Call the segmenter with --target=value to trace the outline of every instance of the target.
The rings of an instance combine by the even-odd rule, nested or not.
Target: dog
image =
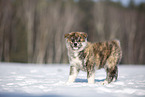
[[[87,41],[87,33],[83,32],[72,32],[70,33],[64,35],[64,36],[66,40],[66,46],[68,51],[68,55],[70,66],[70,70],[69,77],[67,82],[69,83],[73,83],[75,80],[80,70],[88,72],[87,73],[88,84],[89,83],[94,83],[95,76],[95,72],[96,70],[101,68],[105,68],[106,72],[106,78],[102,84],[108,84],[112,82],[117,80],[118,74],[118,70],[117,63],[118,65],[122,57],[122,52],[119,40],[113,40],[101,42],[92,43]]]

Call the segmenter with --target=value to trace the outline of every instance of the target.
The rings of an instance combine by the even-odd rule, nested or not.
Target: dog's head
[[[65,34],[65,38],[67,43],[67,47],[68,45],[72,50],[79,51],[83,50],[86,46],[87,44],[87,33],[81,32],[70,32],[72,33]]]

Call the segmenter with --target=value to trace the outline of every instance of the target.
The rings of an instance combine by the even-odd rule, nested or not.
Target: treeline
[[[88,40],[92,42],[99,41],[114,39],[119,39],[121,42],[123,53],[123,57],[121,63],[126,64],[145,64],[145,30],[145,4],[140,4],[139,6],[135,6],[132,0],[130,1],[130,5],[127,7],[123,7],[120,2],[112,2],[109,0],[102,0],[95,2],[92,0],[80,0],[76,1],[72,0],[0,0],[0,62],[13,62],[46,63],[68,63],[67,55],[67,51],[65,47],[65,43],[64,34],[73,31],[82,31],[88,33]]]

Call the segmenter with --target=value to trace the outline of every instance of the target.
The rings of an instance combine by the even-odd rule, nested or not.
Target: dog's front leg
[[[67,84],[68,83],[73,83],[75,80],[80,70],[78,69],[74,66],[70,66],[70,72],[68,80]]]
[[[95,80],[95,69],[93,64],[89,65],[91,64],[88,64],[87,71],[87,75],[88,83],[93,84]]]
[[[91,72],[87,71],[87,76],[88,82],[89,84],[93,84],[94,82],[95,76],[95,72]]]

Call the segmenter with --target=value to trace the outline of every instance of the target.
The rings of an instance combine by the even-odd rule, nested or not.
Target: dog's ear
[[[71,34],[68,33],[64,35],[64,38],[69,38],[67,37]]]
[[[80,33],[82,34],[84,38],[87,38],[88,37],[87,33],[83,32]]]

